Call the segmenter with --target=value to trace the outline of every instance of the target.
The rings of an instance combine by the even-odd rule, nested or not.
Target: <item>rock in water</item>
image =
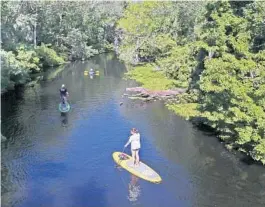
[[[178,88],[180,89],[164,90],[149,90],[142,87],[136,87],[132,88],[126,88],[126,91],[133,92],[138,92],[137,96],[145,98],[152,97],[152,98],[156,98],[160,97],[164,99],[171,98],[175,96],[183,93],[186,92],[186,89]]]

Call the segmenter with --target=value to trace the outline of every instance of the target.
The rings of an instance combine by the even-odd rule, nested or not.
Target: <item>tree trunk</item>
[[[214,52],[213,51],[209,51],[208,55],[209,59],[212,59],[213,55],[214,57]]]
[[[34,47],[36,50],[37,44],[37,40],[36,42],[37,33],[36,35],[37,31],[37,23],[35,20],[34,25],[34,34],[32,35],[34,35],[33,39],[34,37]]]

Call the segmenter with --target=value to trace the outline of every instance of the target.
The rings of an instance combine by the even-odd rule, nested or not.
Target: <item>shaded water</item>
[[[49,72],[43,76],[44,80],[34,87],[22,90],[8,97],[2,97],[2,133],[9,139],[1,145],[2,153],[2,206],[26,207],[33,206],[65,207],[82,206],[90,207],[139,206],[151,207],[162,206],[172,207],[179,206],[225,206],[265,206],[265,171],[263,167],[245,164],[233,155],[224,150],[215,138],[197,130],[189,123],[176,116],[165,108],[161,102],[147,103],[140,101],[133,101],[121,97],[127,87],[133,84],[122,79],[125,68],[115,57],[110,54],[98,56],[87,62],[77,62],[69,65],[59,73]],[[141,159],[161,175],[163,182],[158,185],[147,182],[130,175],[127,171],[116,168],[111,155],[115,151],[121,151],[127,139],[131,126],[139,129],[142,139]],[[62,83],[66,84],[70,94],[69,100],[72,108],[68,115],[61,115],[58,110],[59,99],[58,90]],[[100,76],[92,78],[84,75],[84,71],[91,68],[100,70]],[[120,106],[121,101],[125,103]]]

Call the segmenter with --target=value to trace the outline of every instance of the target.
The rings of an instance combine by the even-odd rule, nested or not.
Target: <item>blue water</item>
[[[2,98],[2,133],[9,139],[1,145],[2,153],[2,206],[27,207],[31,206],[70,207],[84,206],[91,207],[143,206],[148,207],[165,206],[169,207],[212,206],[265,206],[265,169],[256,165],[247,165],[238,158],[226,151],[218,142],[216,138],[199,131],[189,123],[176,116],[165,108],[161,102],[146,103],[139,101],[133,101],[121,96],[126,88],[134,84],[122,79],[125,68],[115,57],[103,55],[86,62],[70,64],[54,78],[49,79],[49,74],[45,74],[43,80],[33,88],[26,88],[10,96]],[[129,135],[129,129],[135,126],[141,133],[142,148],[140,152],[140,159],[160,174],[163,180],[161,184],[153,184],[135,177],[125,170],[116,167],[112,157],[113,151],[121,151]],[[59,97],[58,89],[63,82],[67,85],[70,94],[69,101],[71,105],[71,111],[63,116],[58,110]],[[91,78],[84,75],[83,71],[92,67],[100,72],[100,76]],[[129,147],[126,152],[130,154]]]

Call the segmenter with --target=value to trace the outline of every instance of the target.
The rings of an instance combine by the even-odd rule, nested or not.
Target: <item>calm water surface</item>
[[[87,62],[78,62],[65,66],[64,70],[53,70],[44,75],[43,80],[34,87],[19,91],[7,97],[2,97],[2,133],[9,139],[1,145],[2,155],[2,193],[1,197],[3,207],[35,207],[39,206],[60,207],[119,207],[135,206],[154,207],[158,206],[175,207],[207,206],[228,207],[257,207],[265,206],[265,168],[255,165],[248,165],[228,152],[218,143],[217,139],[192,127],[190,123],[183,120],[166,109],[161,102],[147,103],[122,98],[125,89],[133,84],[122,79],[125,68],[112,54],[106,54],[94,58]],[[142,149],[140,153],[142,161],[149,165],[161,175],[163,182],[158,185],[147,182],[130,175],[127,171],[116,168],[111,155],[115,151],[121,151],[127,140],[131,126],[138,128],[142,137]],[[69,100],[72,107],[71,111],[66,115],[61,115],[58,110],[59,99],[58,90],[62,83],[66,84],[70,94]],[[100,75],[93,78],[84,75],[84,71],[91,68],[101,71]]]

